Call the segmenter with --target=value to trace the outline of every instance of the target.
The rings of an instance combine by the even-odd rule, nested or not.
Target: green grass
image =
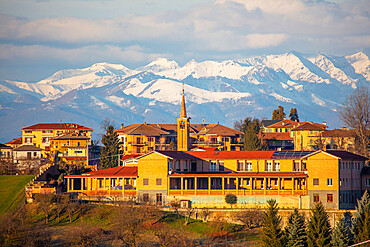
[[[34,175],[2,175],[0,178],[0,215],[1,215],[10,210],[16,209],[19,205],[21,201],[24,197],[24,193],[25,185],[34,178]]]

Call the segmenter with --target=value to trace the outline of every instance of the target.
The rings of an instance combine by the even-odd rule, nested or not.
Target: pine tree
[[[107,133],[102,136],[102,144],[104,145],[101,149],[101,154],[100,152],[101,158],[101,165],[103,169],[109,168],[113,167],[118,166],[118,159],[119,141],[118,136],[116,132],[114,132],[114,128],[111,124],[106,128],[106,132]]]
[[[285,233],[286,239],[287,241],[286,246],[299,247],[306,247],[307,245],[307,235],[305,229],[305,221],[304,216],[300,215],[297,209],[295,209],[288,219],[288,223],[286,227],[285,228]]]
[[[286,116],[286,114],[284,112],[284,108],[282,106],[278,106],[278,109],[275,109],[272,114],[272,120],[284,120]]]
[[[357,243],[370,239],[370,196],[367,190],[366,190],[361,199],[362,200],[358,200],[356,211],[354,214],[352,231],[354,235],[355,241]]]
[[[261,125],[261,124],[260,120],[248,117],[243,120],[245,121],[239,121],[234,123],[234,128],[235,128],[244,133],[243,141],[244,143],[244,150],[260,150],[262,149],[262,145],[261,140],[259,136]]]
[[[281,216],[278,216],[278,206],[276,202],[276,200],[267,200],[268,206],[264,213],[262,234],[263,232],[262,238],[263,246],[270,247],[280,247],[284,246],[285,241],[282,229],[281,228]]]
[[[330,246],[331,236],[331,230],[330,226],[329,217],[322,203],[323,202],[320,202],[315,204],[315,206],[311,209],[311,213],[307,228],[308,246],[313,247],[319,247]]]
[[[332,246],[344,247],[348,246],[353,243],[352,242],[351,226],[352,224],[352,216],[350,212],[345,212],[343,216],[336,224],[332,232],[331,239],[332,237],[331,242]]]
[[[299,118],[298,113],[296,108],[291,108],[289,116],[290,120],[294,121],[299,122]]]

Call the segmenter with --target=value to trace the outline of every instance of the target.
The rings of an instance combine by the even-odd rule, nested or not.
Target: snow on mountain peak
[[[171,70],[179,68],[178,63],[172,60],[172,61],[167,60],[169,59],[163,58],[157,58],[157,59],[153,61],[147,65],[143,67],[138,68],[137,70],[144,71],[160,72],[162,71]]]
[[[358,52],[358,53],[348,56],[345,57],[348,62],[352,65],[355,70],[356,73],[361,74],[362,74],[367,81],[370,81],[370,61],[368,56],[362,52]]]

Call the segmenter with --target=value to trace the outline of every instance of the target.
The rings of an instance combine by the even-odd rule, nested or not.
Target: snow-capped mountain
[[[0,143],[19,136],[21,127],[41,122],[74,122],[94,128],[98,133],[101,121],[107,117],[115,121],[118,126],[122,122],[128,124],[140,122],[159,123],[174,123],[179,113],[182,90],[185,90],[187,109],[193,123],[200,123],[204,117],[207,123],[219,122],[232,127],[235,121],[247,117],[270,118],[273,110],[279,105],[283,106],[287,115],[292,107],[297,108],[301,120],[321,122],[326,121],[331,128],[342,126],[338,118],[337,110],[347,95],[360,86],[370,87],[370,59],[362,52],[344,57],[331,56],[320,53],[313,56],[307,56],[294,51],[285,54],[264,56],[237,60],[197,62],[193,60],[181,67],[175,61],[159,58],[145,66],[135,69],[130,69],[121,64],[98,63],[86,68],[59,71],[48,78],[36,83],[5,81],[0,82],[0,117],[2,125],[10,127],[0,130]]]

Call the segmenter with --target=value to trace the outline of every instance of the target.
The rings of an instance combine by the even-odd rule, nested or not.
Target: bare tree
[[[97,226],[91,226],[86,223],[80,223],[78,226],[74,227],[72,231],[67,233],[66,232],[67,236],[65,238],[69,240],[73,245],[78,246],[95,246],[101,242],[102,238],[103,236],[104,238],[104,233],[103,229]]]
[[[65,209],[68,215],[70,222],[71,223],[72,223],[72,219],[73,215],[80,207],[80,205],[78,203],[71,200],[70,200],[65,203]]]
[[[369,157],[368,149],[369,141],[370,117],[370,97],[368,88],[364,87],[360,87],[355,90],[352,94],[348,96],[344,102],[342,107],[339,112],[340,119],[349,127],[355,131],[361,144],[361,149],[359,150],[362,155]]]
[[[209,209],[205,208],[204,207],[201,211],[201,215],[203,222],[206,222],[208,217],[210,216],[211,212]]]
[[[194,208],[192,208],[188,207],[190,208],[186,208],[185,217],[185,221],[184,225],[188,225],[189,223],[189,221],[193,212],[194,212]]]
[[[44,213],[45,217],[45,223],[48,223],[49,215],[53,205],[52,204],[55,198],[55,195],[53,194],[35,194],[36,198],[35,198],[38,203],[38,208]]]
[[[263,211],[262,211],[258,209],[255,208],[251,209],[244,209],[234,214],[234,219],[241,222],[246,229],[249,229],[253,227],[258,227],[262,225],[263,215]]]
[[[170,202],[170,206],[173,208],[175,213],[176,213],[177,217],[178,218],[180,218],[179,211],[179,210],[181,206],[181,204],[179,200],[174,200]]]

